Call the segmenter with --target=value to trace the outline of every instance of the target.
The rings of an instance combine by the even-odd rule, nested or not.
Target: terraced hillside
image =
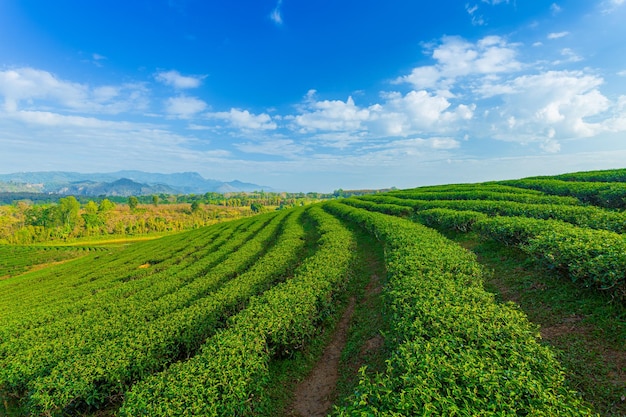
[[[592,179],[610,179],[615,185],[597,186],[596,197],[564,191],[561,182],[577,183],[578,177],[429,187],[358,197],[260,215],[122,247],[83,251],[72,260],[58,249],[0,246],[0,319],[0,390],[6,415],[230,416],[298,415],[293,403],[298,384],[319,357],[333,327],[352,298],[351,312],[370,313],[353,304],[367,301],[353,295],[365,292],[380,299],[374,312],[380,319],[364,323],[357,314],[342,331],[348,333],[344,362],[357,364],[361,371],[346,365],[343,386],[337,388],[330,414],[338,416],[369,415],[409,416],[418,415],[542,415],[549,416],[620,415],[626,408],[620,401],[620,392],[626,392],[623,375],[615,375],[612,405],[599,405],[570,381],[556,349],[542,341],[537,328],[518,305],[504,301],[484,288],[490,273],[475,255],[450,239],[467,236],[512,250],[547,271],[556,270],[555,280],[573,280],[573,285],[614,308],[614,343],[611,348],[619,358],[626,350],[626,326],[623,306],[626,298],[626,217],[614,196],[622,178],[617,171],[611,176],[582,176],[585,185]],[[384,254],[379,294],[367,286],[369,271],[362,266],[375,248]],[[367,346],[377,351],[375,361],[368,364]],[[611,203],[603,204],[606,189],[611,190]],[[47,264],[36,269],[21,265]]]

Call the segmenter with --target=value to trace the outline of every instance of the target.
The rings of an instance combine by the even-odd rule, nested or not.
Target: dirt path
[[[380,243],[359,230],[358,246],[359,260],[354,266],[353,271],[356,277],[352,294],[342,315],[333,331],[332,338],[324,350],[321,357],[307,377],[295,387],[294,398],[286,414],[291,417],[312,417],[325,416],[330,412],[338,397],[349,395],[352,386],[358,382],[359,368],[366,364],[372,369],[379,369],[384,366],[383,339],[380,332],[386,327],[382,315],[382,294],[383,279],[386,275],[384,264],[384,254]],[[342,352],[346,357],[341,361]]]
[[[310,374],[297,388],[295,392],[295,397],[292,416],[313,417],[326,416],[330,409],[333,403],[335,390],[339,376],[338,371],[341,353],[346,343],[348,330],[355,306],[355,299],[351,298],[347,307],[341,319],[337,325],[333,338],[324,351],[322,356]]]

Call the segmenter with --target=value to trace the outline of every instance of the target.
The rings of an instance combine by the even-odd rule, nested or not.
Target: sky
[[[0,0],[0,173],[35,171],[110,172],[129,169],[163,173],[196,171],[206,178],[228,181],[236,179],[286,191],[327,192],[338,189],[386,188],[497,180],[626,166],[626,0],[446,0],[432,1],[402,0],[110,0],[103,2],[76,0]]]

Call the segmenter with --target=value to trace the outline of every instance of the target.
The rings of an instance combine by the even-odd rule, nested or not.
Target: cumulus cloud
[[[159,72],[155,74],[155,79],[160,82],[166,85],[171,86],[178,89],[185,89],[196,88],[200,86],[203,79],[206,78],[206,75],[201,75],[185,76],[181,75],[178,71],[174,70],[166,71]]]
[[[517,52],[514,45],[509,44],[506,40],[498,36],[488,36],[475,43],[468,42],[462,38],[453,36],[447,36],[442,39],[441,43],[432,50],[431,56],[436,61],[436,65],[415,67],[410,74],[395,79],[395,83],[408,83],[419,89],[424,88],[449,88],[457,78],[472,75],[491,75],[519,70],[522,64],[516,59]]]
[[[592,120],[609,110],[611,103],[598,89],[603,82],[601,78],[578,71],[550,71],[540,74],[519,76],[506,83],[500,94],[504,103],[493,117],[507,122],[498,123],[494,121],[493,127],[495,136],[501,139],[536,140],[547,137],[553,139],[579,137],[591,137],[607,129],[606,125]],[[556,149],[553,144],[549,149]]]
[[[321,132],[347,133],[339,138],[335,135],[325,135],[327,140],[336,142],[333,146],[340,147],[370,138],[393,137],[406,137],[410,135],[440,133],[456,129],[459,123],[472,119],[475,106],[463,104],[453,105],[444,95],[421,90],[413,90],[404,94],[397,92],[381,92],[380,102],[364,107],[357,105],[351,96],[346,101],[336,100],[315,100],[315,91],[310,91],[299,114],[290,118],[292,122],[292,128],[302,134],[314,132],[319,139]]]
[[[371,123],[372,131],[384,136],[407,136],[412,134],[430,132],[439,132],[446,129],[453,122],[459,120],[459,115],[463,118],[471,118],[471,109],[467,106],[462,105],[454,111],[448,111],[452,104],[445,97],[429,93],[423,90],[416,91],[414,90],[404,95],[394,92],[385,94],[383,104],[371,107],[372,114]]]
[[[212,119],[220,119],[228,122],[233,127],[246,130],[273,130],[277,128],[277,125],[268,114],[264,113],[260,114],[255,114],[251,113],[247,110],[233,109],[227,112],[217,112],[209,113],[205,116]]]
[[[476,137],[487,135],[494,139],[524,143],[534,143],[545,152],[560,152],[561,141],[576,138],[595,137],[603,133],[623,131],[626,127],[626,108],[621,108],[602,93],[600,88],[605,81],[588,69],[577,71],[546,69],[584,60],[572,48],[560,49],[560,58],[549,63],[524,63],[517,58],[520,45],[509,43],[501,37],[490,36],[473,43],[458,37],[445,37],[437,44],[426,46],[434,64],[414,68],[409,75],[398,78],[394,82],[408,84],[415,89],[407,94],[387,93],[381,103],[370,107],[369,130],[380,135],[398,136],[446,134],[453,131],[465,131]],[[551,38],[556,39],[566,36],[568,32],[552,33]]]
[[[181,96],[168,99],[165,104],[165,110],[169,115],[180,118],[189,118],[203,111],[207,108],[207,104],[203,101],[194,97]]]
[[[362,123],[368,120],[370,115],[370,110],[357,107],[352,97],[350,97],[344,102],[340,100],[333,100],[313,101],[314,90],[311,90],[307,96],[307,101],[308,109],[295,117],[294,122],[303,132],[309,132],[318,130],[335,131],[357,131],[363,129]]]

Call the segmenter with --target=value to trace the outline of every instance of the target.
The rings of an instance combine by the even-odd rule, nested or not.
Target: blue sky
[[[162,173],[196,171],[208,178],[247,181],[289,191],[330,191],[337,189],[404,187],[443,183],[472,182],[626,166],[626,0],[484,0],[423,2],[414,0],[260,0],[256,1],[148,0],[93,2],[77,1],[4,0],[0,2],[0,173],[59,170],[83,172],[108,172],[127,168]]]

